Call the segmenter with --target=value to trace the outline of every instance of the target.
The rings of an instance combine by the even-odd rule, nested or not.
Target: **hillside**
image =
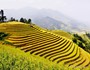
[[[54,33],[40,28],[35,25],[32,24],[32,25],[27,24],[19,22],[7,22],[9,23],[4,23],[0,24],[0,32],[4,32],[9,34],[9,35],[6,40],[7,41],[11,43],[12,43],[13,46],[18,48],[25,52],[27,52],[31,54],[29,55],[34,55],[40,57],[41,57],[55,63],[62,64],[69,65],[67,66],[78,68],[85,68],[89,66],[90,64],[90,54],[85,51],[81,48],[72,42],[73,41],[65,37]]]
[[[0,43],[0,60],[1,58],[0,63],[0,70],[56,70],[57,69],[58,70],[65,69],[69,70],[73,68],[63,65],[59,65],[52,62],[46,59],[42,58],[38,56],[31,55],[30,53],[26,53],[17,48],[17,50],[14,46],[6,45],[1,45]],[[78,68],[77,70],[79,70]]]
[[[67,32],[66,32],[62,30],[49,30],[52,32],[59,35],[67,38],[72,40],[73,36]]]

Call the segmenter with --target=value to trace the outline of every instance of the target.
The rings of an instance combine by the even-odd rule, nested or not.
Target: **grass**
[[[12,46],[4,45],[0,45],[0,60],[1,58],[0,63],[0,70],[80,70],[78,69],[73,69],[70,67],[62,65],[59,65],[51,62],[46,59],[40,57],[38,56],[28,54],[30,53],[25,53],[19,49],[17,49]]]

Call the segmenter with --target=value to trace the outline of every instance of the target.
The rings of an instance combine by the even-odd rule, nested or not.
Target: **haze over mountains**
[[[6,9],[5,11],[5,15],[8,16],[6,17],[10,19],[10,17],[13,17],[17,19],[20,19],[21,17],[26,18],[30,18],[33,20],[31,21],[38,25],[45,28],[50,29],[60,29],[70,32],[86,32],[86,31],[90,32],[89,30],[90,30],[88,26],[89,25],[86,25],[77,21],[70,18],[57,11],[52,10],[48,9],[39,9],[27,7],[28,8],[17,9],[19,10],[14,10]]]

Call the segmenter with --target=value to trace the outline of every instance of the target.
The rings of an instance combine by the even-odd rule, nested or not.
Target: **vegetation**
[[[77,34],[73,34],[75,35],[73,36],[82,42],[85,43],[86,41],[82,39],[82,37]]]
[[[26,24],[19,22],[8,22],[10,23],[6,23],[0,24],[0,31],[5,32],[10,34],[10,36],[5,40],[13,44],[13,46],[17,47],[18,48],[27,53],[29,53],[28,58],[29,56],[30,55],[35,56],[36,60],[40,61],[39,60],[39,58],[43,58],[45,60],[44,62],[45,64],[41,64],[40,63],[40,68],[42,69],[38,69],[38,67],[37,67],[39,64],[35,61],[36,62],[32,65],[35,65],[35,67],[33,66],[32,70],[45,70],[44,69],[43,67],[45,67],[45,69],[46,70],[59,70],[60,67],[62,69],[60,70],[67,68],[67,69],[66,70],[70,67],[75,68],[86,69],[87,66],[88,70],[90,69],[89,64],[90,66],[90,54],[85,51],[81,48],[76,45],[73,41],[67,38],[60,35],[59,35],[47,30],[44,30],[34,25],[32,27],[28,24]],[[11,67],[15,68],[17,68],[12,66],[16,64],[20,61],[20,59],[24,62],[21,58],[23,58],[24,54],[23,54],[19,60],[19,61],[15,61],[14,64],[11,63],[8,65],[12,64]],[[21,66],[17,67],[19,68],[24,68],[22,67],[26,68],[24,66],[22,66],[26,64],[20,62],[18,65],[24,64]],[[56,67],[54,66],[57,65],[59,65],[59,67]],[[65,66],[63,68],[63,65],[68,65],[65,67]],[[49,65],[49,66],[46,64],[46,63],[50,64]],[[54,63],[55,64],[55,65],[54,65],[50,65]],[[24,58],[24,59],[29,60],[29,59]],[[26,63],[27,66],[27,61],[25,61]],[[16,58],[20,57],[18,56],[19,57],[14,57]],[[82,39],[80,38],[79,38],[80,40]],[[31,59],[34,60],[34,59],[35,58]],[[30,64],[29,62],[28,66]],[[12,62],[14,61],[9,61]],[[47,59],[48,61],[46,61]],[[49,61],[49,63],[47,62]],[[32,66],[31,64],[30,66]],[[44,66],[42,65],[46,65]],[[47,65],[47,69],[46,68]],[[69,66],[68,68],[67,67],[68,66]],[[12,58],[13,60],[13,57]],[[38,64],[35,64],[36,63]]]
[[[90,39],[90,33],[86,33],[86,34]]]
[[[73,39],[74,44],[75,43],[86,51],[90,53],[90,40],[87,35],[88,34],[84,34],[80,36],[81,35],[76,34],[72,35],[74,36]]]
[[[15,18],[11,17],[12,18],[8,21],[15,21]]]
[[[4,16],[4,10],[1,10],[0,13],[0,22],[5,22],[3,21],[7,20],[6,16]],[[30,18],[28,19],[24,18],[20,18],[20,22],[21,22],[29,24],[31,23],[31,19]],[[16,18],[11,17],[10,20],[7,21],[19,21],[15,19]]]
[[[20,22],[26,23],[30,24],[31,23],[31,19],[28,19],[28,20],[24,18],[20,18]]]
[[[66,66],[62,65],[64,64],[60,65],[56,64],[51,62],[46,59],[36,56],[32,55],[28,53],[25,53],[22,51],[13,47],[14,46],[0,45],[0,59],[3,59],[1,60],[0,61],[0,70],[81,70],[77,68],[78,69],[74,69],[70,67]]]
[[[90,54],[90,38],[86,35],[88,34],[83,34],[81,37],[87,42],[83,43],[85,44],[85,50],[89,52]]]
[[[22,19],[21,17],[20,22],[25,22],[23,17]]]
[[[86,41],[82,39],[82,37],[77,34],[73,34],[74,38],[72,39],[73,41],[74,42],[79,46],[84,49],[85,49],[85,47],[83,43],[87,42]]]
[[[6,16],[4,16],[4,11],[2,9],[0,12],[1,16],[0,17],[0,22],[4,22],[5,19],[6,21]]]
[[[0,32],[0,40],[4,40],[5,37],[9,35],[4,33],[5,32]]]
[[[31,23],[31,19],[28,19],[27,23]]]

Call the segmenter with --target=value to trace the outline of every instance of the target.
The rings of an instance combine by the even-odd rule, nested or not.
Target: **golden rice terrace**
[[[11,36],[7,37],[7,41],[11,42],[14,46],[22,50],[22,51],[29,52],[30,52],[30,54],[42,57],[44,57],[44,58],[56,63],[61,64],[59,63],[64,63],[64,64],[74,67],[82,67],[80,68],[88,67],[90,64],[90,54],[85,51],[81,48],[79,47],[70,40],[69,39],[62,36],[58,35],[55,34],[42,29],[34,25],[25,24],[20,22],[7,22],[9,23],[4,23],[0,24],[0,32],[5,32],[11,34],[9,35]]]

